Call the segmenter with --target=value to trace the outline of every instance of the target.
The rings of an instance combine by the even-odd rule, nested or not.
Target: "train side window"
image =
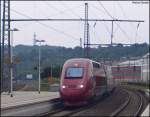
[[[134,66],[133,69],[133,71],[136,71],[136,66]]]
[[[120,70],[120,66],[118,64],[117,69],[119,72]]]
[[[100,65],[96,63],[93,62],[93,67],[96,68],[100,68]]]

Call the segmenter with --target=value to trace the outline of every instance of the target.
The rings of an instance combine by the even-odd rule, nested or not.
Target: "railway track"
[[[110,116],[115,116],[125,108],[128,104],[131,99],[131,96],[130,96],[128,91],[124,90],[127,94],[128,96],[127,95],[128,98],[127,99],[120,107],[110,114]]]
[[[144,101],[143,97],[141,93],[137,91],[134,92],[130,90],[126,90],[125,88],[125,90],[128,94],[128,99],[123,103],[125,104],[123,104],[117,109],[112,113],[111,112],[110,116],[138,116],[140,115],[142,110],[143,110]]]
[[[48,113],[42,116],[48,116],[46,117],[53,116],[90,116],[137,116],[141,115],[141,113],[146,106],[147,104],[147,100],[146,102],[143,95],[141,92],[129,89],[123,88],[117,88],[115,92],[110,95],[106,98],[105,96],[100,99],[93,102],[88,105],[80,107],[72,108],[67,108],[62,106],[62,107]]]
[[[114,92],[106,99],[104,99],[104,100],[100,102],[95,104],[94,106],[89,109],[85,110],[82,112],[77,113],[71,116],[86,116],[84,115],[93,116],[109,116],[109,114],[115,110],[116,110],[116,108],[122,104],[124,104],[124,102],[128,99],[128,95],[127,92],[124,91],[119,89],[120,88],[116,88]]]
[[[144,104],[143,105],[143,101],[144,103],[142,95],[139,93],[136,94],[139,96],[139,105],[138,109],[135,113],[134,116],[138,116],[142,110],[142,108]]]
[[[60,107],[61,103],[62,104],[60,99],[58,98],[52,100],[48,100],[36,102],[29,103],[15,106],[4,108],[1,109],[1,116],[32,116],[39,115],[43,113],[49,112],[49,110],[53,108],[56,108]]]
[[[50,112],[42,116],[50,117],[48,116],[71,116],[75,114],[76,113],[81,112],[92,107],[98,103],[102,101],[108,97],[110,95],[108,94],[104,95],[105,96],[95,98],[95,100],[87,105],[82,106],[78,107],[80,106],[76,107],[64,107],[64,106],[56,110]]]

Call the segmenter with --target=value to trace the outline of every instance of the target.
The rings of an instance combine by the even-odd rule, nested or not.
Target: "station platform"
[[[144,111],[141,116],[147,117],[150,116],[149,107],[149,103],[148,105]]]
[[[1,96],[1,109],[4,109],[17,106],[27,104],[39,102],[50,100],[57,98],[59,98],[59,92],[45,92],[41,91],[39,95],[38,91],[14,91],[13,93],[13,97],[10,97],[10,95],[6,93],[2,93]]]
[[[150,110],[149,112],[150,106],[150,104],[148,104],[146,108],[142,114],[140,115],[143,116],[147,116],[145,117],[150,116]],[[148,97],[149,97],[150,90],[148,89],[146,89],[145,92]]]

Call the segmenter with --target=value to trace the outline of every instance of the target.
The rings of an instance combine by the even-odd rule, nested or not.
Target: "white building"
[[[122,68],[124,65],[124,67],[127,66],[135,66],[140,67],[140,71],[141,71],[139,75],[141,76],[139,80],[139,78],[137,79],[138,78],[134,79],[129,79],[131,78],[127,79],[128,78],[122,80],[132,81],[136,81],[139,82],[137,81],[144,82],[149,82],[149,59],[150,55],[148,52],[147,54],[140,58],[141,59],[134,60],[130,60],[123,62],[116,64],[118,65],[116,65],[112,67],[119,66]],[[128,74],[124,74],[125,76]]]
[[[135,60],[131,60],[123,62],[118,64],[120,66],[141,66],[141,80],[145,82],[149,82],[149,65],[150,67],[149,63],[149,59],[150,55],[148,52],[147,54],[140,58],[141,59]]]

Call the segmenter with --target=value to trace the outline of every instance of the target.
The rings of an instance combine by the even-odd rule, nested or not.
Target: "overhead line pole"
[[[1,26],[2,22],[1,18],[2,19],[1,15],[2,17],[2,11],[1,7],[2,1],[0,1],[0,12],[1,10],[0,15],[0,21],[1,19],[0,24],[0,45],[2,41],[1,38],[1,34],[2,30],[1,32],[2,27]],[[1,56],[1,52],[0,54]]]
[[[111,38],[111,46],[113,43],[113,20],[112,22],[112,27]]]
[[[9,58],[8,62],[10,63],[10,55],[11,57],[10,53],[11,55],[10,50],[10,31],[7,29],[10,29],[10,0],[4,0],[3,3],[3,14],[2,18],[3,16],[2,23],[2,45],[1,50],[2,48],[1,53],[2,51],[1,56],[1,64],[2,62],[1,68],[2,66],[1,71],[2,75],[0,76],[3,78],[1,78],[4,82],[2,83],[1,81],[1,85],[3,85],[2,88],[6,90],[7,90],[8,88],[10,93],[10,88],[11,87],[7,86],[8,82],[10,82],[10,65],[4,63],[4,61],[6,58],[7,57]],[[4,81],[8,80],[7,81],[7,82]],[[4,73],[5,70],[5,75]]]
[[[84,55],[87,59],[89,55],[89,39],[88,34],[89,32],[88,27],[89,29],[88,18],[88,3],[85,3],[85,18],[84,23],[85,21],[84,28]]]
[[[2,51],[1,55],[1,87],[2,85],[1,89],[3,89],[3,84],[5,83],[2,83],[4,80],[4,45],[5,47],[4,42],[5,38],[4,40],[5,36],[5,2],[7,1],[3,1],[3,14],[2,18],[3,16],[2,29],[2,46],[1,50],[2,48],[1,53]]]
[[[2,22],[1,20],[0,23],[0,56],[2,61],[2,39],[1,35],[2,36],[1,34],[2,30],[1,32],[2,28],[1,26]],[[1,62],[0,71],[1,69],[0,74],[1,75],[0,78],[1,76],[0,83],[1,85],[2,77],[3,77],[2,74],[2,64],[3,64],[1,60]],[[0,1],[0,11],[2,11],[1,7],[2,1]],[[2,17],[2,12],[0,12],[0,21]],[[0,91],[1,93],[1,88],[2,88],[0,85]]]
[[[12,55],[11,50],[11,46],[10,41],[11,43],[10,36],[10,29],[11,25],[10,27],[11,22],[8,22],[8,51],[9,63],[11,64],[11,58]],[[8,20],[10,20],[10,0],[8,0]],[[11,84],[11,69],[12,65],[11,65],[9,67],[9,71],[10,75],[9,73],[10,82]],[[12,96],[11,93],[11,85],[9,90],[10,96]],[[13,82],[12,81],[12,83],[13,83]]]

